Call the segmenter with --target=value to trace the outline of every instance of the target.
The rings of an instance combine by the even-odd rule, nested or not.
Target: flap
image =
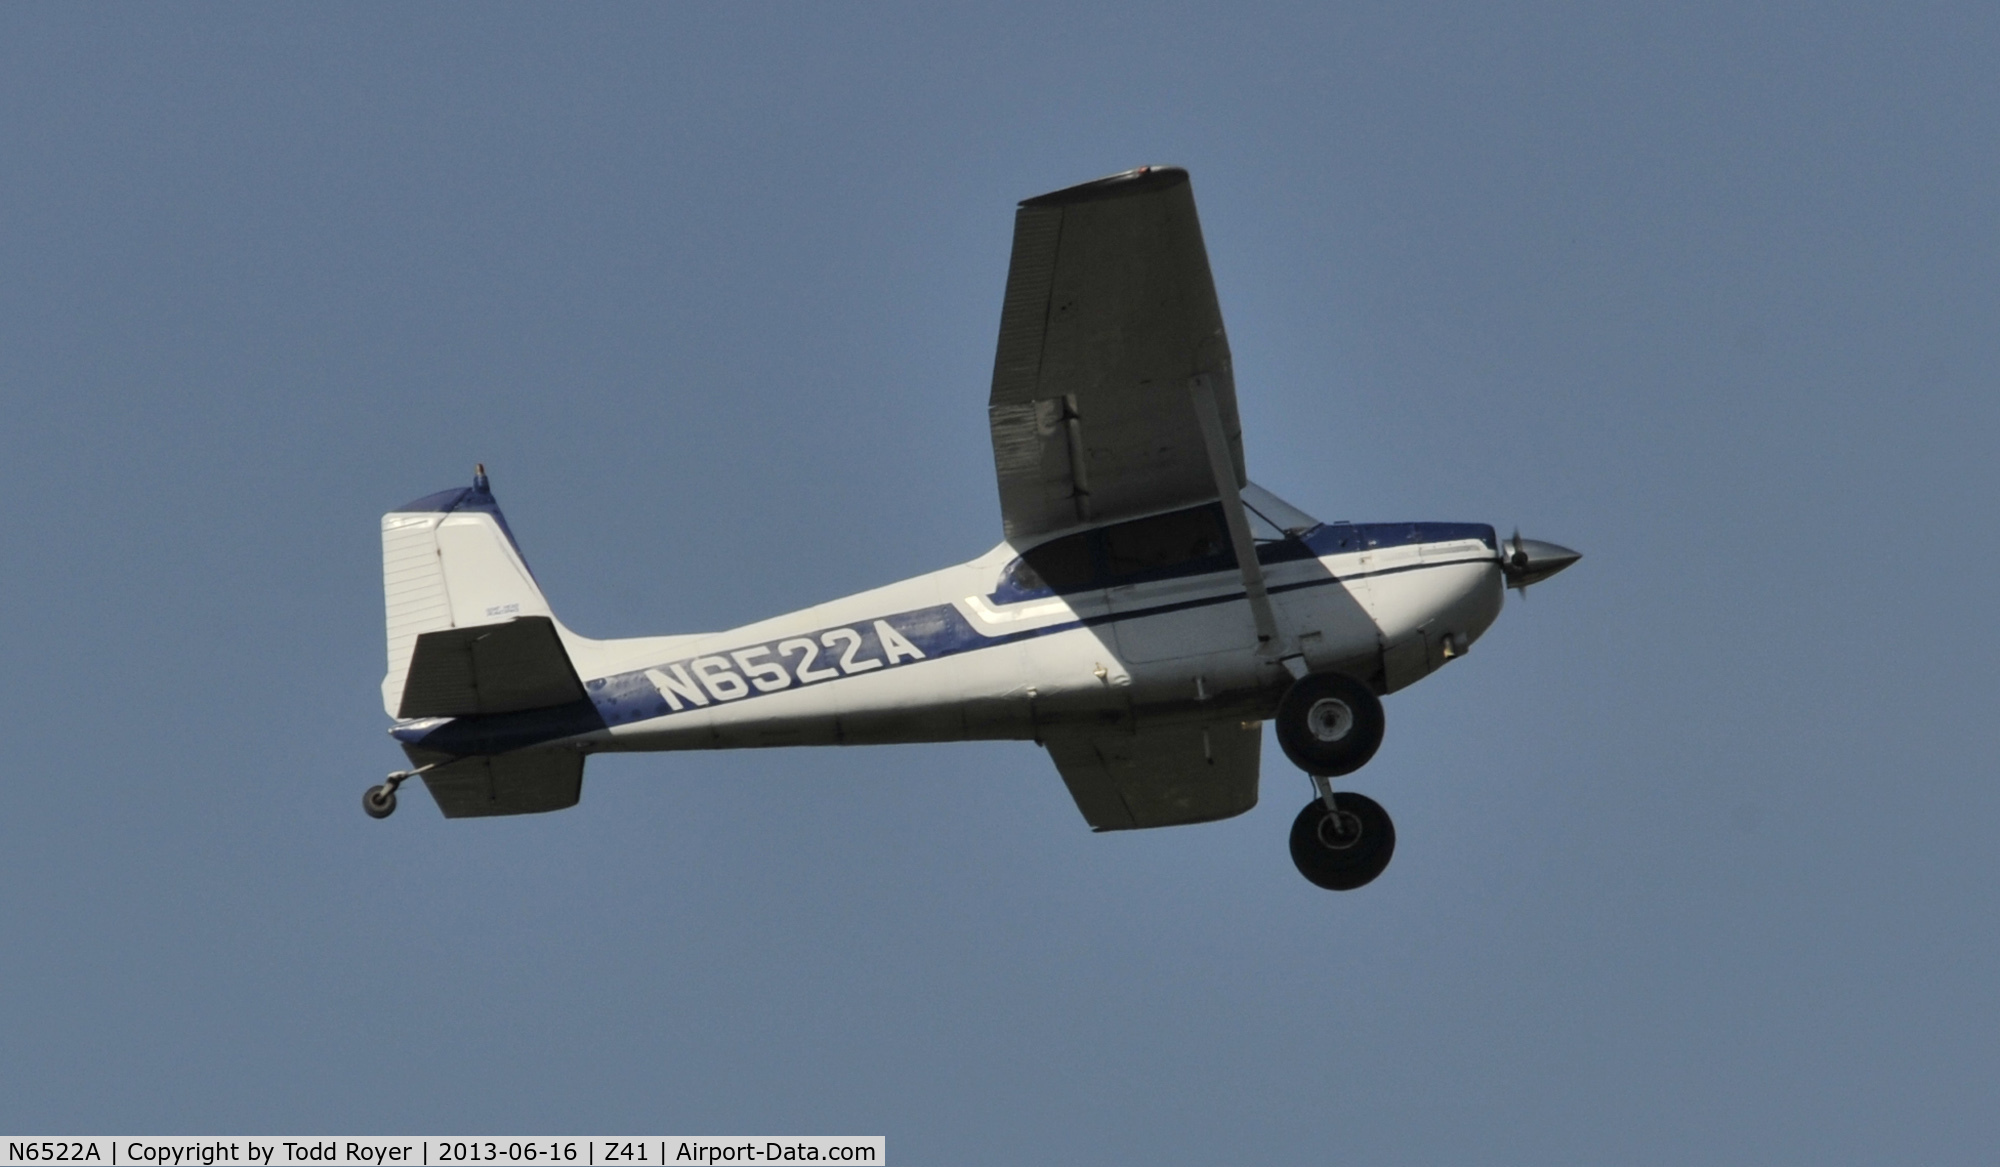
[[[1257,804],[1262,723],[1230,721],[1150,727],[1137,732],[1051,738],[1045,743],[1080,811],[1095,831],[1138,829],[1212,821],[1245,813]]]
[[[1239,485],[1243,482],[1243,454],[1228,346],[1186,171],[1158,167],[1136,170],[1026,201],[1019,205],[989,405],[1005,536],[1015,541],[1051,531],[1197,504],[1217,497],[1216,481],[1188,389],[1192,378],[1205,373],[1213,390]]]
[[[445,818],[476,817],[540,813],[572,807],[579,802],[584,755],[570,750],[532,750],[500,755],[467,757],[420,775]]]
[[[429,632],[418,635],[397,716],[404,718],[508,713],[584,701],[586,694],[549,616],[526,616],[504,623]]]

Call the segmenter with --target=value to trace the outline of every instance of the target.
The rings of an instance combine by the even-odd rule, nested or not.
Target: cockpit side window
[[[1148,576],[1178,574],[1191,567],[1221,572],[1236,565],[1219,504],[1210,505],[1121,523],[1103,529],[1108,571],[1113,581],[1124,581]]]
[[[1238,565],[1220,502],[1137,519],[1069,535],[1035,546],[1005,568],[995,596],[1008,603],[1036,594],[1077,592],[1101,586],[1230,571]],[[1249,513],[1260,562],[1271,563],[1311,556],[1312,552],[1294,533],[1272,521],[1271,516],[1252,508]],[[1265,506],[1286,518],[1314,522],[1281,503]]]

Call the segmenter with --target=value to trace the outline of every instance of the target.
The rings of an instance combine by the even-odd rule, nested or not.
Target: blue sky
[[[1573,6],[12,7],[0,11],[0,579],[8,813],[0,816],[0,1129],[93,1132],[881,1132],[905,1162],[1983,1162],[2000,1136],[1993,700],[2000,183],[1990,6]],[[1251,476],[1322,518],[1480,520],[1580,548],[1588,558],[1508,611],[1465,661],[1389,701],[1386,746],[1350,783],[1397,816],[1396,863],[1364,892],[1325,895],[1291,870],[1283,837],[1309,786],[1268,748],[1260,807],[1222,825],[1093,837],[1039,750],[1024,743],[595,759],[575,810],[521,820],[445,823],[419,792],[386,824],[361,816],[359,792],[400,760],[383,731],[378,514],[486,465],[551,602],[573,628],[605,636],[721,628],[972,557],[999,538],[984,409],[1015,200],[1145,162],[1190,168],[1233,347]]]

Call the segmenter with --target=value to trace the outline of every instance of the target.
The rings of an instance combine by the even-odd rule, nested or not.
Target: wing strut
[[[1236,558],[1242,574],[1259,641],[1259,654],[1270,656],[1278,655],[1282,648],[1272,608],[1241,499],[1230,449],[1209,374],[1199,374],[1189,380],[1189,388]]]

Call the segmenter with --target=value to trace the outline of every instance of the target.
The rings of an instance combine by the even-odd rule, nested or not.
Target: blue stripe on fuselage
[[[455,753],[491,753],[748,699],[1077,629],[1242,601],[1245,593],[1239,589],[1216,595],[1071,619],[1030,629],[982,633],[952,604],[937,605],[683,658],[586,682],[588,700],[558,709],[420,723],[392,731],[400,741]],[[1444,563],[1415,563],[1271,586],[1271,595],[1464,562],[1451,560]],[[1400,531],[1448,532],[1432,542],[1478,539],[1492,547],[1492,528],[1473,524],[1371,524]],[[1360,525],[1332,524],[1316,529],[1304,542],[1316,551],[1322,531]],[[1343,547],[1348,552],[1417,541],[1407,539]],[[1239,577],[1233,570],[1215,574],[1218,583]],[[886,625],[892,635],[886,645],[876,625]],[[1365,538],[1356,532],[1342,534],[1357,543]]]
[[[589,682],[586,688],[608,726],[634,723],[690,710],[899,667],[1077,626],[1081,621],[1071,621],[1059,626],[990,636],[978,632],[953,605],[945,604],[778,638],[725,651],[694,656]],[[886,625],[895,640],[887,644],[876,625]]]

